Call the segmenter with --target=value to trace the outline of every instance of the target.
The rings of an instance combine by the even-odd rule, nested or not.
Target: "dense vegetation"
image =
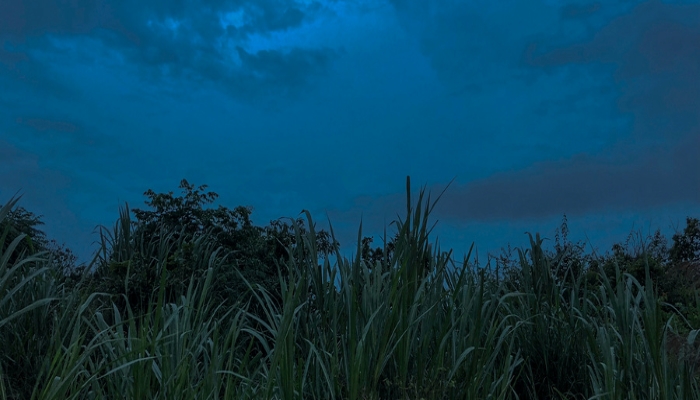
[[[552,398],[667,399],[700,398],[699,378],[700,354],[696,341],[700,320],[697,284],[700,280],[700,222],[689,217],[684,232],[675,234],[670,249],[659,232],[629,248],[633,235],[606,255],[584,254],[584,244],[569,243],[566,218],[557,234],[553,251],[544,251],[540,236],[531,237],[531,248],[508,252],[482,266],[466,257],[460,264],[429,241],[428,217],[435,203],[424,202],[424,191],[412,205],[408,181],[406,218],[395,222],[396,234],[380,248],[371,248],[372,238],[363,238],[360,226],[356,256],[349,260],[342,257],[332,232],[317,232],[308,211],[303,219],[278,220],[263,228],[252,225],[249,207],[207,209],[217,195],[182,181],[183,196],[146,191],[148,210],[122,208],[113,229],[100,229],[101,249],[89,265],[77,267],[70,251],[45,238],[40,219],[10,200],[0,211],[0,399],[246,399],[251,398],[308,399],[548,399]]]

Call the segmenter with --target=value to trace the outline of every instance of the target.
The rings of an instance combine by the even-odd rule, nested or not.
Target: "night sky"
[[[384,226],[405,212],[405,177],[410,174],[414,196],[422,185],[435,197],[454,179],[435,209],[433,239],[437,236],[443,249],[453,248],[459,260],[474,241],[481,260],[503,247],[528,245],[527,230],[551,239],[566,213],[572,241],[588,240],[601,254],[636,230],[647,236],[659,228],[667,237],[684,228],[686,216],[700,217],[700,5],[695,1],[625,1],[573,2],[550,0],[361,0],[293,1],[271,0],[0,0],[0,204],[20,192],[22,206],[43,217],[45,233],[72,248],[84,262],[96,247],[95,225],[112,226],[124,201],[132,208],[144,208],[144,191],[177,192],[181,178],[197,185],[205,184],[220,195],[216,206],[253,205],[252,221],[261,227],[282,216],[296,217],[307,208],[321,229],[331,221],[345,254],[355,246],[360,219],[366,236],[383,234]]]

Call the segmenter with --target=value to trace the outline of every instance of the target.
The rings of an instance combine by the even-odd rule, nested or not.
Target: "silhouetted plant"
[[[674,234],[673,237],[674,244],[670,250],[670,257],[674,262],[693,261],[700,260],[700,220],[697,218],[692,218],[688,217],[686,221],[686,226],[682,234],[678,233]]]

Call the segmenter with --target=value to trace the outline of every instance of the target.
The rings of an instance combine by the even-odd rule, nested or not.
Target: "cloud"
[[[34,93],[38,92],[45,96],[48,94],[59,100],[71,100],[80,97],[80,92],[69,83],[52,73],[49,65],[35,56],[19,45],[10,45],[6,42],[0,48],[0,81],[4,81],[4,88],[8,93],[15,92],[27,92],[29,88]],[[32,43],[43,42],[43,40],[31,39]],[[2,44],[2,38],[0,34],[0,44]]]
[[[56,239],[61,243],[65,242],[79,257],[81,261],[86,261],[89,255],[90,244],[95,238],[90,234],[94,226],[79,218],[70,210],[68,198],[72,185],[71,179],[56,170],[44,167],[40,164],[39,159],[35,154],[21,150],[0,139],[0,168],[3,172],[0,176],[0,204],[6,203],[9,199],[18,195],[22,196],[17,205],[23,207],[41,218],[45,224],[41,228],[47,235],[48,239]]]
[[[497,174],[465,184],[452,183],[435,208],[435,217],[458,223],[512,221],[535,221],[567,214],[573,217],[613,211],[643,211],[667,205],[689,204],[700,205],[700,160],[697,156],[697,151],[700,147],[700,130],[696,135],[687,137],[673,146],[654,149],[637,155],[638,158],[625,161],[616,158],[613,154],[593,156],[582,154],[567,160],[541,162],[521,170]],[[392,221],[398,213],[403,216],[405,192],[386,194],[382,196],[361,196],[356,198],[354,204],[345,211],[331,210],[332,219],[357,220],[361,209],[367,220],[375,221],[374,229],[380,228],[383,220]],[[442,191],[446,185],[431,185],[429,190],[434,200]]]
[[[501,221],[528,222],[559,217],[564,214],[575,217],[620,211],[632,211],[641,212],[669,205],[700,205],[700,160],[697,156],[697,151],[700,147],[700,130],[696,135],[687,137],[673,146],[655,149],[639,154],[638,158],[625,161],[616,158],[613,154],[593,156],[582,154],[567,160],[541,162],[521,170],[497,174],[465,184],[452,183],[435,207],[434,217],[458,224],[473,223],[493,223]],[[403,215],[405,207],[405,191],[377,196],[361,196],[356,198],[354,204],[346,210],[331,210],[331,220],[357,220],[360,213],[364,214],[366,220],[373,221],[372,230],[381,229],[383,221],[389,222],[398,215]],[[430,185],[428,192],[432,194],[432,201],[445,189],[444,185]]]
[[[21,0],[3,2],[0,6],[0,35],[8,36],[12,39],[22,41],[29,37],[47,34],[86,34],[110,21],[111,14],[109,5],[106,1],[92,0],[42,0],[32,1]]]
[[[489,32],[480,15],[488,14],[488,10],[468,14],[468,5],[417,6],[413,3],[394,1],[407,29],[418,33],[425,53],[431,58],[435,68],[448,83],[470,82],[473,72],[487,61],[502,57],[502,64],[507,65],[511,76],[518,76],[514,69],[541,74],[551,74],[553,70],[580,70],[602,64],[613,65],[611,81],[617,93],[613,105],[618,116],[630,115],[633,123],[595,151],[580,153],[564,160],[542,160],[518,171],[500,173],[450,189],[436,211],[436,215],[466,221],[534,220],[563,214],[582,215],[611,210],[643,210],[664,205],[683,203],[700,204],[700,162],[695,154],[700,146],[700,28],[696,16],[700,14],[700,5],[675,5],[652,1],[641,4],[619,17],[612,18],[590,37],[583,30],[562,38],[562,28],[573,19],[588,20],[607,10],[600,4],[570,5],[555,9],[539,3],[531,8],[543,14],[532,21],[541,24],[548,20],[554,28],[547,31],[526,24],[518,27],[518,35],[529,39],[520,43],[526,48],[520,61],[512,65],[513,58],[492,53],[479,47],[477,33]],[[490,37],[486,42],[494,51],[517,47],[519,40],[502,33]],[[596,97],[595,90],[570,94],[564,104],[574,104],[581,95]],[[393,196],[374,205],[380,209],[391,209],[397,200]],[[571,77],[585,77],[588,72],[582,72]],[[508,23],[505,16],[496,25]],[[523,6],[517,1],[513,8]]]
[[[700,203],[700,163],[696,154],[700,146],[700,26],[694,17],[700,13],[700,5],[677,5],[651,1],[636,6],[628,13],[613,19],[588,40],[562,45],[544,40],[531,43],[523,58],[523,65],[542,70],[557,68],[580,68],[597,64],[613,65],[612,75],[617,92],[616,112],[632,116],[632,125],[627,135],[619,137],[606,152],[620,160],[628,160],[623,166],[606,163],[604,156],[582,157],[563,162],[545,163],[521,172],[479,183],[464,191],[463,197],[473,199],[466,202],[464,215],[499,217],[498,209],[510,210],[505,214],[514,217],[545,215],[548,209],[564,212],[586,213],[606,209],[642,209],[665,204]],[[519,200],[506,200],[495,194],[504,194],[509,186]],[[562,17],[567,18],[570,13],[563,12]]]
[[[25,125],[34,129],[41,132],[49,130],[52,130],[64,132],[68,132],[72,133],[81,129],[73,123],[64,121],[59,121],[47,119],[39,118],[25,118],[19,117],[16,122],[19,124]]]
[[[240,46],[236,48],[242,64],[241,75],[236,84],[237,88],[244,88],[250,91],[254,83],[256,89],[263,89],[268,92],[276,92],[281,88],[296,89],[310,83],[308,77],[323,74],[334,52],[326,49],[322,50],[311,50],[293,49],[288,52],[273,50],[261,50],[253,55]]]
[[[633,135],[638,139],[661,138],[677,139],[686,135],[697,134],[700,98],[700,26],[696,16],[700,14],[700,4],[665,4],[658,1],[650,1],[637,6],[629,13],[612,20],[589,40],[564,46],[548,44],[546,40],[531,42],[523,56],[523,65],[540,69],[559,68],[597,64],[608,64],[614,66],[613,78],[620,93],[617,102],[618,112],[632,114],[635,122]]]
[[[518,74],[517,68],[519,61],[516,50],[531,37],[544,33],[543,29],[551,30],[558,19],[558,9],[542,1],[523,0],[510,2],[506,5],[498,2],[458,2],[447,0],[440,0],[419,2],[400,0],[393,0],[392,3],[405,30],[415,36],[420,44],[421,51],[430,61],[432,66],[445,86],[451,88],[454,93],[470,95],[475,92],[496,86]]]
[[[17,117],[14,124],[10,124],[6,131],[14,137],[14,142],[24,148],[31,148],[37,155],[41,154],[41,158],[46,165],[52,162],[65,168],[78,162],[77,157],[82,157],[93,155],[96,151],[100,151],[102,157],[109,155],[113,156],[126,152],[126,148],[113,137],[107,135],[99,128],[94,127],[89,123],[82,123],[59,117],[55,117],[47,113],[32,113]],[[99,162],[100,158],[94,158],[93,162]],[[100,167],[92,166],[93,170]],[[79,164],[75,166],[80,170]]]
[[[688,138],[672,148],[647,152],[631,162],[622,162],[599,156],[582,155],[565,161],[543,162],[526,169],[497,175],[449,190],[437,210],[439,215],[464,221],[487,221],[536,219],[565,214],[577,216],[613,210],[644,210],[668,204],[700,204],[700,162],[692,150],[700,148],[700,131],[695,138]]]
[[[183,78],[226,86],[232,93],[244,98],[274,95],[293,95],[311,82],[310,77],[323,72],[337,53],[328,48],[315,48],[283,39],[286,32],[297,29],[330,11],[317,2],[294,2],[278,0],[214,1],[194,4],[161,0],[143,1],[81,0],[38,0],[33,2],[19,1],[3,3],[0,8],[0,59],[7,73],[32,77],[37,86],[49,87],[51,73],[47,57],[57,57],[65,62],[74,62],[81,49],[73,49],[70,56],[62,44],[84,38],[96,39],[106,48],[117,51],[123,59],[138,67],[144,80],[158,79]],[[267,48],[259,48],[260,40],[265,40]]]
[[[584,18],[588,17],[597,12],[601,10],[601,3],[597,2],[592,3],[576,4],[570,4],[564,5],[561,9],[561,17],[564,19],[571,19]]]

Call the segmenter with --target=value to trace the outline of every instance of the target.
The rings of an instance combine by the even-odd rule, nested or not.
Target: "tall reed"
[[[281,293],[270,293],[256,282],[246,282],[252,301],[224,304],[211,291],[218,270],[235,267],[226,255],[209,245],[205,237],[183,239],[167,229],[159,232],[160,242],[132,231],[127,209],[123,209],[114,230],[102,236],[101,271],[87,271],[77,290],[69,292],[57,279],[46,254],[22,255],[11,266],[8,260],[22,238],[10,238],[0,260],[0,399],[17,398],[44,399],[380,399],[699,399],[697,360],[692,351],[698,331],[681,318],[677,321],[663,313],[648,272],[644,284],[618,270],[614,279],[590,266],[585,275],[567,270],[561,259],[545,254],[540,236],[530,237],[530,249],[519,249],[519,265],[504,278],[468,262],[472,251],[458,267],[450,252],[442,252],[437,241],[430,243],[429,215],[435,206],[423,189],[413,204],[408,179],[406,216],[395,223],[398,234],[391,256],[371,264],[362,259],[360,224],[356,257],[344,258],[337,247],[331,257],[320,254],[312,216],[305,211],[309,229],[304,231],[293,219],[297,243],[279,263]],[[117,298],[96,291],[95,279],[112,268],[125,268],[124,282],[112,282],[125,293]],[[138,268],[151,268],[153,287],[144,292],[133,291],[131,275],[146,273]],[[173,252],[186,245],[191,254],[191,269],[172,270]],[[691,334],[682,337],[675,327],[684,323]],[[33,370],[23,381],[14,371]],[[139,258],[142,254],[155,254],[146,264]],[[669,338],[684,343],[676,352]],[[3,219],[15,200],[0,210]],[[181,272],[193,271],[186,279]]]

